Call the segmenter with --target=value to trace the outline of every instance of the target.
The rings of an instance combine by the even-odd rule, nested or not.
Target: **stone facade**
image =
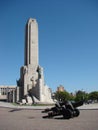
[[[16,86],[5,86],[5,85],[0,86],[0,99],[1,101],[3,100],[3,101],[13,101],[13,97],[12,96],[13,96],[13,94],[12,95],[10,94],[10,97],[9,97],[9,93],[15,92],[16,89]],[[10,99],[12,99],[10,100]],[[11,97],[11,98],[10,98]]]

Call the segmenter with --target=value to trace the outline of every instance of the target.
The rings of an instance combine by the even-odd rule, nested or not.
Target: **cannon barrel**
[[[77,101],[79,102],[72,103],[73,107],[75,108],[83,105],[84,101]]]

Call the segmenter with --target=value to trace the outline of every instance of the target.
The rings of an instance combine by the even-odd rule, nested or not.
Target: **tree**
[[[90,93],[89,94],[89,99],[92,100],[97,100],[98,102],[98,91],[94,91]]]
[[[59,101],[63,101],[71,99],[70,98],[70,96],[68,92],[67,91],[61,92],[57,91],[55,94],[55,99]]]
[[[84,101],[88,100],[88,94],[85,92],[80,90],[76,92],[76,96],[75,101],[79,101],[84,100]]]

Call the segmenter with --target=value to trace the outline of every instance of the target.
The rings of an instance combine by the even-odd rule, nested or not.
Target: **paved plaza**
[[[35,107],[37,109],[33,109],[21,108],[16,108],[6,107],[0,106],[0,130],[97,130],[98,128],[98,109],[93,107],[92,106],[92,110],[88,104],[87,106],[84,106],[86,109],[82,108],[81,110],[80,108],[80,116],[76,118],[73,118],[68,120],[61,117],[56,117],[52,119],[45,119],[41,117],[44,115],[45,115],[45,113],[41,113],[41,109],[39,106],[39,109]],[[89,106],[90,109],[87,109],[87,107]],[[9,107],[11,105],[10,103]],[[97,106],[98,104],[97,105],[94,106]]]

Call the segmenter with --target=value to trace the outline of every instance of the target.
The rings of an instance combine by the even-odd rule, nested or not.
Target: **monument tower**
[[[26,66],[30,65],[35,68],[37,65],[38,67],[38,25],[35,19],[31,19],[31,17],[28,21],[28,23],[26,25],[26,33],[25,38],[26,36],[25,43],[25,60],[24,58],[25,62],[25,65],[28,65]]]
[[[17,82],[17,85],[19,89],[19,100],[21,100],[25,97],[29,95],[30,96],[34,98],[32,99],[37,99],[37,101],[41,102],[45,102],[49,103],[53,102],[52,98],[51,97],[51,92],[49,88],[45,85],[44,80],[43,68],[42,67],[41,68],[39,64],[38,45],[38,25],[36,19],[34,19],[30,18],[27,23],[26,25],[25,40],[25,45],[24,62],[24,66],[21,67],[20,72],[20,78]]]

